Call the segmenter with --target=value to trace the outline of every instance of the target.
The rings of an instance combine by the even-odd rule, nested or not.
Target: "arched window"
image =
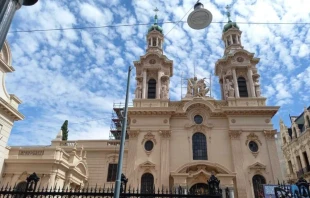
[[[261,185],[266,184],[266,181],[264,177],[260,175],[254,175],[252,179],[253,188],[254,192],[255,198],[257,198],[261,197],[261,195],[263,192],[263,186]]]
[[[239,77],[238,80],[239,96],[242,97],[248,97],[248,93],[247,88],[246,81],[244,77]]]
[[[152,79],[151,78],[148,82],[148,97],[146,98],[151,99],[155,99],[156,97],[156,80]]]
[[[145,193],[149,194],[153,193],[154,187],[154,179],[153,175],[149,173],[146,173],[142,175],[141,180],[141,193]]]
[[[192,144],[193,156],[193,160],[207,160],[207,146],[206,137],[203,133],[197,132],[192,137]]]

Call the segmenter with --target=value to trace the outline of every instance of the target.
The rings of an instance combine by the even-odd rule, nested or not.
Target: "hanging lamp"
[[[210,11],[204,8],[203,4],[198,1],[200,0],[198,0],[196,4],[194,6],[194,10],[188,17],[187,22],[189,26],[193,29],[197,29],[197,30],[205,28],[212,22],[212,15]]]

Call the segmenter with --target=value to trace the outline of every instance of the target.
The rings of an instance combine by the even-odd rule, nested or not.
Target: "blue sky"
[[[7,75],[6,84],[8,92],[17,95],[23,102],[18,109],[27,117],[22,121],[15,122],[9,142],[10,145],[19,145],[48,144],[57,134],[64,120],[69,120],[69,139],[108,139],[113,102],[124,102],[128,66],[146,52],[145,38],[148,26],[136,26],[109,28],[21,33],[13,33],[18,30],[50,29],[59,28],[82,27],[124,24],[153,23],[154,8],[158,7],[159,22],[178,21],[191,9],[196,1],[182,1],[136,0],[132,1],[110,0],[81,0],[69,1],[41,0],[36,5],[22,8],[16,12],[8,37],[12,52],[14,72]],[[301,23],[310,21],[307,1],[303,0],[288,1],[284,0],[236,0],[219,0],[215,1],[200,0],[213,14],[213,22],[226,22],[225,7],[228,4],[232,6],[232,20],[237,21],[242,33],[243,47],[261,59],[257,66],[261,77],[262,95],[268,98],[268,105],[282,106],[272,121],[277,129],[280,116],[289,126],[289,114],[298,115],[303,111],[303,107],[309,105],[310,89],[310,69],[309,48],[310,36],[309,25],[295,24],[283,25],[267,24],[243,24],[247,22],[274,23]],[[174,62],[174,75],[170,84],[170,100],[180,100],[181,96],[180,78],[183,72],[183,77],[194,76],[194,64],[198,77],[206,77],[212,74],[212,94],[214,98],[220,99],[218,81],[214,74],[215,62],[223,55],[224,46],[221,40],[223,23],[213,23],[204,30],[193,30],[185,23],[180,23],[173,28],[174,24],[167,23],[162,26],[165,33],[164,54]],[[131,84],[131,100],[133,97],[135,82],[133,72]]]

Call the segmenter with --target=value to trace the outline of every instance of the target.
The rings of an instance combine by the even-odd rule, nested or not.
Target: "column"
[[[229,36],[231,43],[232,45],[233,43],[232,35]]]
[[[220,80],[221,94],[222,101],[224,98],[223,85],[223,81],[221,80]]]
[[[249,86],[248,86],[250,90],[249,90],[251,94],[251,97],[255,97],[255,92],[253,80],[252,74],[253,76],[252,69],[248,67],[248,73],[247,71],[248,78]]]
[[[244,173],[243,161],[243,157],[242,148],[243,145],[240,140],[240,136],[242,133],[243,132],[235,131],[229,131],[229,135],[230,135],[233,159],[234,170],[237,174],[236,175],[236,180],[235,178],[237,188],[237,192],[238,198],[247,198],[247,184]]]
[[[169,130],[162,130],[164,131],[159,131],[159,133],[161,137],[161,143],[160,141],[161,150],[160,167],[161,172],[160,179],[160,186],[162,186],[165,188],[163,189],[169,188],[169,184],[170,168],[169,170],[170,164],[170,141],[171,131]]]
[[[236,37],[237,44],[241,44],[239,42],[239,36],[237,34]]]
[[[157,36],[156,41],[156,46],[159,47],[159,41]]]
[[[235,96],[236,98],[240,98],[239,93],[238,83],[237,80],[235,68],[232,69],[233,76],[234,86],[235,92]]]
[[[151,37],[151,46],[153,46],[153,37]]]
[[[146,72],[147,72],[145,68],[143,71],[143,78],[142,93],[142,98],[145,99],[146,99],[147,95],[146,97],[146,85],[147,87],[146,79],[147,77]]]
[[[156,89],[157,89],[156,94],[156,98],[158,99],[162,98],[160,97],[161,93],[161,74],[160,76],[161,73],[159,69],[158,74],[158,78],[156,86],[157,86]]]
[[[225,42],[225,47],[227,47],[228,46],[227,39],[226,37]]]

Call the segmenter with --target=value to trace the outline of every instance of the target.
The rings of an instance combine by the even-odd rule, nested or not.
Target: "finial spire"
[[[157,12],[159,11],[157,7],[154,9],[155,15],[155,20],[154,24],[157,24],[158,23],[157,18]]]
[[[230,20],[231,14],[230,13],[231,9],[230,11],[231,7],[228,5],[225,7],[227,11],[226,14],[228,18],[228,22],[231,22],[231,18]]]

